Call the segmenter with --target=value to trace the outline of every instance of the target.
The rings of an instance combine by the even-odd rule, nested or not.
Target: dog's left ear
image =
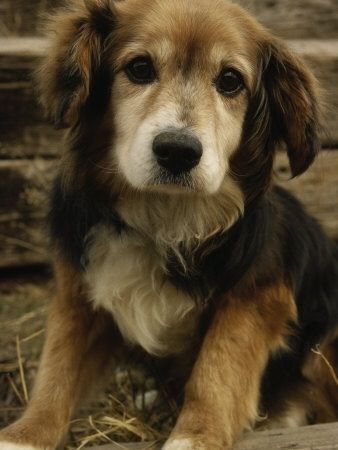
[[[37,72],[36,77],[41,103],[49,119],[59,128],[73,127],[77,122],[86,103],[90,97],[95,81],[102,88],[102,80],[98,79],[102,73],[102,64],[105,42],[107,38],[113,29],[115,23],[114,4],[113,0],[71,0],[68,5],[50,17],[48,28],[49,34],[52,38],[50,47]]]
[[[318,134],[319,130],[319,106],[317,82],[315,78],[302,61],[296,56],[278,39],[272,39],[264,45],[263,83],[266,90],[270,111],[273,140],[277,143],[282,141],[286,144],[292,175],[296,176],[304,172],[310,166],[319,150],[320,146]]]

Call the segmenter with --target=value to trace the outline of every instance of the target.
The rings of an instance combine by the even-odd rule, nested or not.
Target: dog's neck
[[[271,213],[269,203],[265,197],[256,200],[254,206],[248,206],[242,212],[242,204],[237,196],[231,196],[229,191],[225,190],[216,195],[206,197],[190,195],[181,196],[173,195],[136,194],[122,197],[116,202],[116,212],[126,226],[126,232],[138,235],[165,261],[165,273],[176,287],[205,302],[233,287],[250,268],[254,259],[262,252],[271,223]]]
[[[190,250],[204,242],[214,235],[225,232],[242,216],[244,208],[244,204],[241,192],[236,186],[229,183],[221,192],[210,196],[190,193],[177,194],[129,191],[120,194],[116,201],[115,208],[118,215],[127,226],[154,242],[160,253],[178,248],[183,245]]]

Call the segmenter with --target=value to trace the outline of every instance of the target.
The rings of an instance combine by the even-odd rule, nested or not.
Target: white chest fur
[[[176,353],[183,349],[190,343],[195,328],[198,315],[198,309],[193,299],[188,295],[179,290],[166,279],[163,258],[156,253],[154,244],[138,236],[123,235],[119,237],[115,232],[104,227],[99,227],[91,235],[87,253],[88,263],[86,274],[90,295],[95,307],[102,307],[112,313],[117,324],[123,336],[132,343],[138,344],[150,353],[158,355]]]

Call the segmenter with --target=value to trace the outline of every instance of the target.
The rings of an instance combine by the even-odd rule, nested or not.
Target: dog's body
[[[260,416],[266,415],[265,426],[295,426],[313,422],[334,420],[338,414],[338,398],[334,381],[324,363],[310,351],[318,344],[334,366],[337,362],[338,292],[338,252],[317,224],[291,195],[272,185],[272,165],[277,145],[285,142],[293,175],[304,172],[317,154],[318,111],[316,82],[300,61],[241,9],[222,0],[216,0],[212,9],[207,1],[166,0],[74,1],[73,9],[62,11],[54,19],[57,36],[40,74],[43,103],[56,122],[70,127],[66,154],[52,196],[50,221],[60,293],[52,305],[45,348],[32,400],[23,418],[0,434],[0,450],[53,449],[62,438],[75,408],[98,373],[107,365],[109,353],[121,357],[129,345],[138,346],[156,357],[173,357],[187,362],[185,400],[178,422],[164,449],[229,449],[244,429],[253,426]]]

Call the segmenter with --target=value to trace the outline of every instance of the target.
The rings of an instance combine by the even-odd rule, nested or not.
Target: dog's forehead
[[[159,56],[173,57],[177,62],[205,58],[216,60],[230,58],[234,56],[252,61],[256,54],[259,27],[253,19],[240,8],[224,0],[213,0],[212,5],[206,0],[127,0],[119,3],[120,36],[119,41],[122,46],[124,41],[129,50],[154,49]]]

